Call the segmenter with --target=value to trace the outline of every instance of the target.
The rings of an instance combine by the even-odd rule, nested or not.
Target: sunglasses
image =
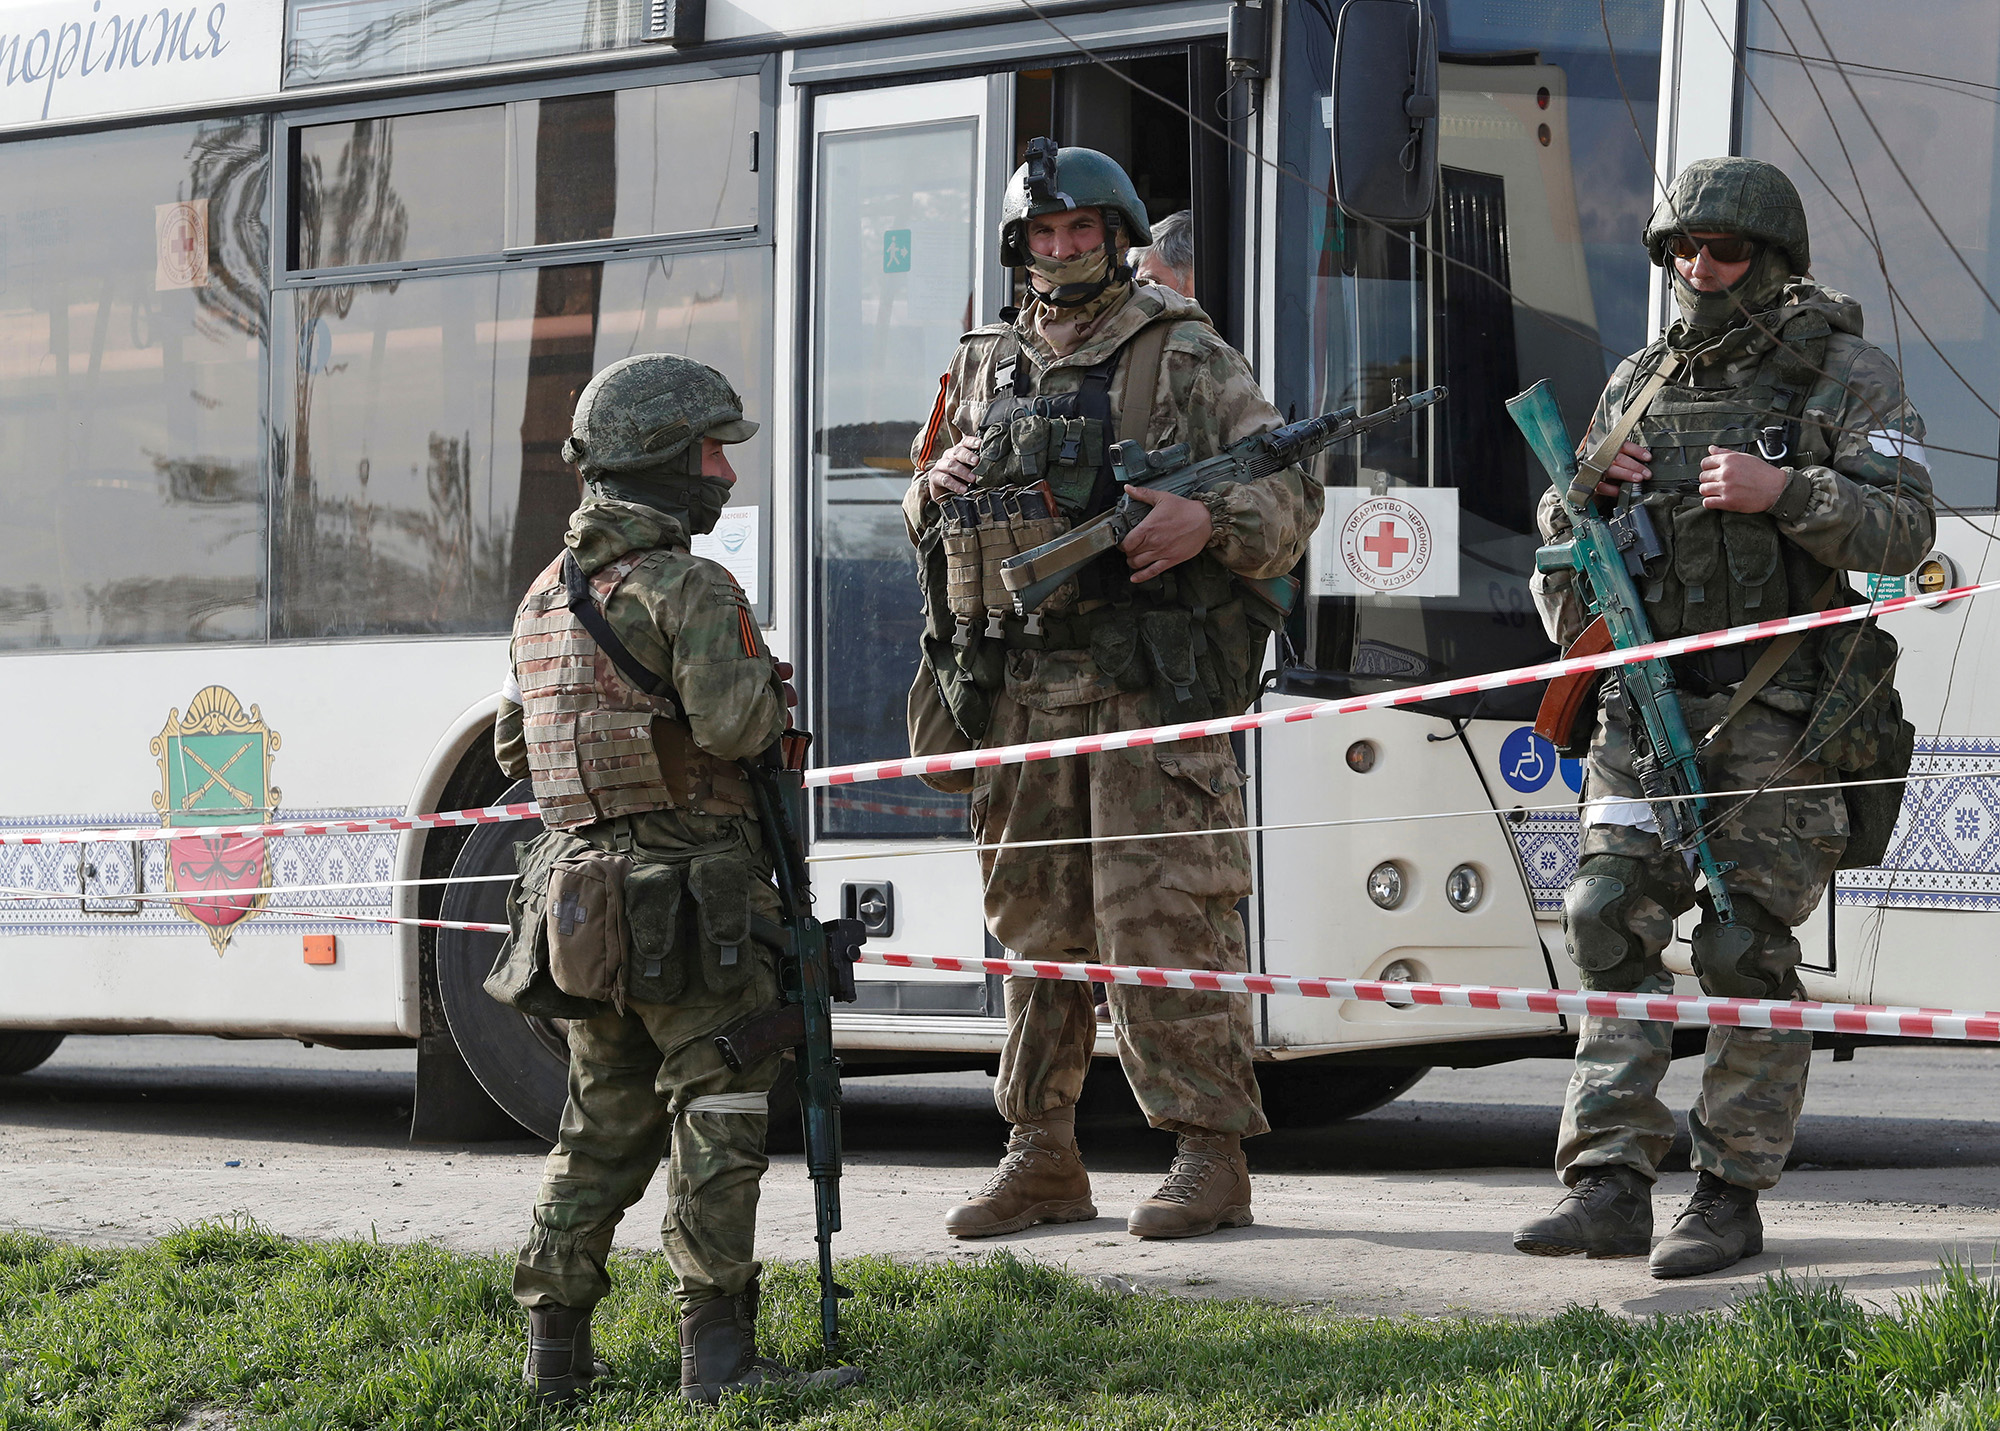
[[[1712,260],[1718,263],[1733,264],[1748,260],[1758,251],[1758,243],[1754,239],[1738,236],[1726,236],[1703,240],[1685,233],[1678,233],[1669,237],[1666,243],[1667,250],[1674,258],[1692,262],[1705,247]]]

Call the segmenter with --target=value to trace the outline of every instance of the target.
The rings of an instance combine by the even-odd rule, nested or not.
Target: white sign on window
[[[759,507],[725,507],[711,533],[691,537],[691,549],[694,555],[716,562],[731,572],[753,606],[759,601],[759,587],[761,546],[759,540]]]
[[[1456,596],[1459,591],[1459,512],[1456,488],[1396,488],[1381,494],[1358,488],[1328,488],[1325,513],[1313,538],[1313,592],[1322,595]]]
[[[199,199],[156,205],[156,291],[205,287],[208,283],[208,199]]]
[[[131,112],[271,94],[278,90],[284,15],[282,0],[214,0],[146,6],[139,0],[12,0],[0,5],[0,127]]]

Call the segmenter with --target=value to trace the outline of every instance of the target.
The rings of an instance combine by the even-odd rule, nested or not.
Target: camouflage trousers
[[[711,1040],[716,1033],[776,1000],[776,974],[767,968],[735,997],[663,1004],[628,1003],[625,1010],[570,1022],[568,1099],[557,1144],[548,1157],[534,1213],[534,1228],[517,1261],[513,1294],[523,1306],[593,1307],[610,1289],[605,1263],[623,1212],[643,1195],[667,1153],[670,1203],[661,1234],[684,1314],[714,1298],[738,1294],[761,1272],[753,1253],[760,1179],[767,1167],[765,1095],[788,1065],[778,1053],[741,1072],[730,1070]]]
[[[1028,958],[1232,971],[1247,969],[1247,949],[1238,905],[1251,888],[1247,839],[1236,834],[982,852],[987,926],[1004,947]],[[1236,827],[1244,824],[1241,774],[1226,739],[1211,739],[995,768],[978,773],[972,796],[972,827],[981,844]],[[1252,1063],[1253,1036],[1249,996],[1110,985],[1108,996],[1119,1059],[1140,1107],[1154,1126],[1176,1132],[1205,1130],[1249,1136],[1267,1131]],[[1008,1032],[996,1087],[996,1106],[1010,1122],[1024,1122],[1078,1102],[1096,1034],[1092,985],[1018,977],[1006,982]],[[998,745],[1090,735],[1155,723],[1154,701],[1144,692],[1045,709],[1002,695],[985,742]]]
[[[1701,765],[1710,790],[1771,788],[1753,798],[1725,797],[1710,803],[1711,845],[1718,859],[1737,863],[1726,879],[1740,918],[1756,928],[1754,943],[1737,967],[1765,980],[1773,997],[1799,997],[1800,944],[1789,932],[1815,911],[1844,849],[1848,830],[1844,797],[1839,790],[1792,790],[1826,779],[1823,767],[1796,758],[1804,721],[1753,700],[1710,746]],[[1708,1033],[1700,1094],[1689,1116],[1693,1166],[1738,1186],[1760,1190],[1777,1184],[1792,1145],[1806,1087],[1812,1037],[1803,1031],[1713,1027]],[[1581,1020],[1574,1072],[1566,1096],[1555,1166],[1567,1184],[1593,1166],[1628,1165],[1653,1178],[1674,1137],[1674,1120],[1657,1094],[1670,1060],[1671,1026],[1655,1022],[1588,1017]],[[1687,857],[1664,852],[1657,835],[1638,826],[1598,820],[1587,827],[1582,841],[1583,875],[1592,874],[1594,857],[1622,857],[1638,866],[1596,864],[1623,874],[1638,872],[1637,891],[1620,905],[1614,918],[1630,954],[1611,968],[1588,969],[1579,953],[1579,931],[1566,913],[1569,949],[1587,989],[1663,993],[1673,985],[1660,956],[1674,936],[1674,919],[1698,903]],[[1589,800],[1635,801],[1640,797],[1629,725],[1608,717],[1600,722],[1588,763],[1586,794]],[[1682,697],[1688,725],[1699,735],[1721,718],[1727,699]]]

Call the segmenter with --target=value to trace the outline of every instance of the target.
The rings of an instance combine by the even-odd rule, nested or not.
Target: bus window
[[[281,486],[275,626],[281,638],[507,631],[520,593],[561,548],[561,535],[580,495],[577,476],[559,456],[577,393],[597,369],[638,352],[682,352],[727,371],[753,414],[769,411],[770,256],[761,248],[365,283],[317,284],[287,292],[281,340],[293,356],[286,466]],[[731,455],[740,475],[738,501],[758,502],[769,488],[769,448],[763,433]]]
[[[267,307],[266,248],[267,124],[260,118],[158,126],[75,137],[15,141],[0,148],[0,502],[0,650],[260,639],[265,635],[265,442],[262,435]]]
[[[1300,416],[1357,403],[1366,411],[1433,383],[1450,387],[1445,406],[1321,460],[1330,504],[1308,560],[1308,598],[1292,622],[1284,688],[1315,696],[1420,683],[1529,663],[1551,653],[1526,587],[1538,543],[1532,510],[1546,482],[1504,416],[1503,399],[1546,377],[1579,437],[1610,368],[1646,341],[1647,264],[1638,236],[1649,209],[1661,14],[1658,0],[1552,3],[1518,24],[1490,8],[1442,0],[1440,194],[1430,222],[1413,235],[1352,222],[1330,202],[1330,24],[1315,7],[1288,11],[1285,167],[1305,180],[1280,186],[1282,268],[1278,405]],[[1536,691],[1523,688],[1460,703],[1453,711],[1519,718],[1532,713]]]
[[[630,2],[577,4],[572,0],[306,0],[288,0],[285,87],[494,64],[508,61],[589,52],[637,45],[644,32],[645,5]]]
[[[498,253],[503,246],[505,109],[498,105],[310,126],[293,131],[296,150],[292,268],[306,270]]]
[[[1771,0],[1748,8],[1741,152],[1778,164],[1795,180],[1809,217],[1815,278],[1862,302],[1868,337],[1895,358],[1928,431],[1927,455],[1939,498],[1961,508],[1991,509],[2000,502],[1993,451],[1995,375],[2000,373],[2000,251],[1995,206],[2000,190],[2000,35],[1990,4],[1948,0],[1919,7],[1817,7],[1813,17],[1794,0]],[[1902,313],[1890,306],[1878,244]]]
[[[506,247],[748,229],[757,225],[758,179],[754,167],[760,107],[760,79],[750,75],[509,104],[511,199]]]

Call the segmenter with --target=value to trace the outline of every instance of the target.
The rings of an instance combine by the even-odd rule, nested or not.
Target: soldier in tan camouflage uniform
[[[1043,477],[1070,523],[1107,509],[1118,497],[1103,455],[1116,437],[1138,437],[1149,450],[1184,440],[1198,459],[1281,423],[1242,360],[1191,301],[1164,287],[1134,284],[1121,256],[1127,243],[1148,241],[1144,212],[1119,166],[1095,151],[1063,148],[1016,173],[1003,211],[1003,259],[1029,270],[1028,301],[1019,319],[968,334],[953,359],[931,426],[913,449],[918,474],[905,499],[906,524],[926,563],[932,560],[943,503],[964,492]],[[1154,509],[1115,553],[1086,568],[1074,600],[1051,603],[1038,623],[994,612],[1004,636],[954,645],[935,580],[928,580],[930,689],[984,745],[1048,740],[1239,712],[1254,698],[1267,635],[1282,619],[1235,580],[1286,573],[1299,561],[1323,505],[1321,489],[1295,468],[1194,499],[1134,491]],[[1214,739],[980,771],[970,782],[972,830],[983,845],[1093,835],[1101,844],[982,853],[988,926],[1000,943],[1026,957],[1242,971],[1248,958],[1238,904],[1252,888],[1246,837],[1225,833],[1161,842],[1117,842],[1116,835],[1235,828],[1245,823],[1240,772],[1227,741]],[[1179,1135],[1174,1165],[1157,1193],[1130,1211],[1127,1231],[1142,1237],[1186,1237],[1252,1221],[1241,1139],[1266,1131],[1253,1065],[1248,997],[1111,985],[1108,998],[1120,1061],[1148,1121]],[[1003,1162],[980,1194],[948,1212],[947,1231],[968,1238],[1096,1216],[1073,1125],[1097,1030],[1090,984],[1010,978],[996,1106],[1014,1127]]]
[[[1834,575],[1847,570],[1907,573],[1928,553],[1935,527],[1922,427],[1889,356],[1863,339],[1858,305],[1806,278],[1810,257],[1804,212],[1788,178],[1762,161],[1720,158],[1684,169],[1645,231],[1655,262],[1672,265],[1681,319],[1661,341],[1620,365],[1599,404],[1585,450],[1615,426],[1631,394],[1669,353],[1689,364],[1660,392],[1604,476],[1601,496],[1631,485],[1670,550],[1641,585],[1654,634],[1662,639],[1841,603]],[[1660,960],[1678,915],[1704,902],[1693,954],[1705,990],[1728,997],[1802,998],[1796,929],[1816,908],[1849,840],[1849,806],[1841,790],[1802,790],[1872,763],[1877,741],[1902,723],[1879,633],[1844,628],[1807,637],[1731,718],[1730,703],[1762,647],[1713,652],[1674,663],[1689,728],[1699,736],[1726,720],[1701,761],[1708,789],[1763,789],[1764,794],[1712,802],[1711,842],[1752,943],[1738,959],[1721,957],[1717,925],[1680,854],[1664,853],[1634,769],[1631,718],[1619,686],[1608,681],[1589,758],[1581,865],[1564,903],[1568,949],[1586,989],[1656,992],[1672,987]],[[1583,1018],[1556,1156],[1569,1193],[1553,1212],[1516,1232],[1516,1247],[1540,1255],[1640,1256],[1651,1246],[1651,1186],[1675,1128],[1656,1091],[1670,1059],[1671,1027],[1654,1022]],[[1668,1279],[1716,1270],[1763,1250],[1756,1194],[1779,1181],[1802,1107],[1812,1040],[1807,1032],[1716,1027],[1709,1032],[1700,1098],[1689,1118],[1698,1188],[1669,1235],[1650,1251],[1652,1275]],[[1537,578],[1537,592],[1551,635],[1567,644],[1588,618],[1567,572]],[[1543,533],[1562,539],[1570,524],[1552,490],[1539,508]]]
[[[525,1013],[568,1020],[569,1099],[515,1273],[514,1294],[531,1316],[526,1378],[542,1399],[574,1397],[607,1369],[591,1355],[590,1311],[610,1288],[605,1265],[616,1226],[669,1153],[670,1207],[661,1232],[679,1287],[683,1395],[698,1402],[792,1373],[756,1355],[759,1266],[752,1247],[768,1117],[767,1094],[784,1065],[778,1053],[739,1071],[727,1067],[713,1035],[776,1002],[779,982],[772,951],[738,935],[752,913],[777,918],[772,864],[739,760],[767,749],[787,727],[787,667],[773,664],[742,592],[725,568],[690,553],[689,536],[711,530],[735,479],[723,447],[755,433],[723,375],[688,358],[649,354],[607,367],[582,393],[566,452],[588,485],[559,557],[534,583],[515,620],[511,671],[494,738],[503,771],[531,777],[547,833],[523,849],[521,877],[509,899],[514,929],[486,988]],[[552,923],[568,935],[584,909],[547,908],[552,866],[602,854],[622,857],[627,956],[587,998],[551,959]],[[574,579],[633,659],[670,682],[670,695],[649,695],[631,682],[570,609]],[[814,1384],[848,1384],[856,1371],[815,1372]]]

